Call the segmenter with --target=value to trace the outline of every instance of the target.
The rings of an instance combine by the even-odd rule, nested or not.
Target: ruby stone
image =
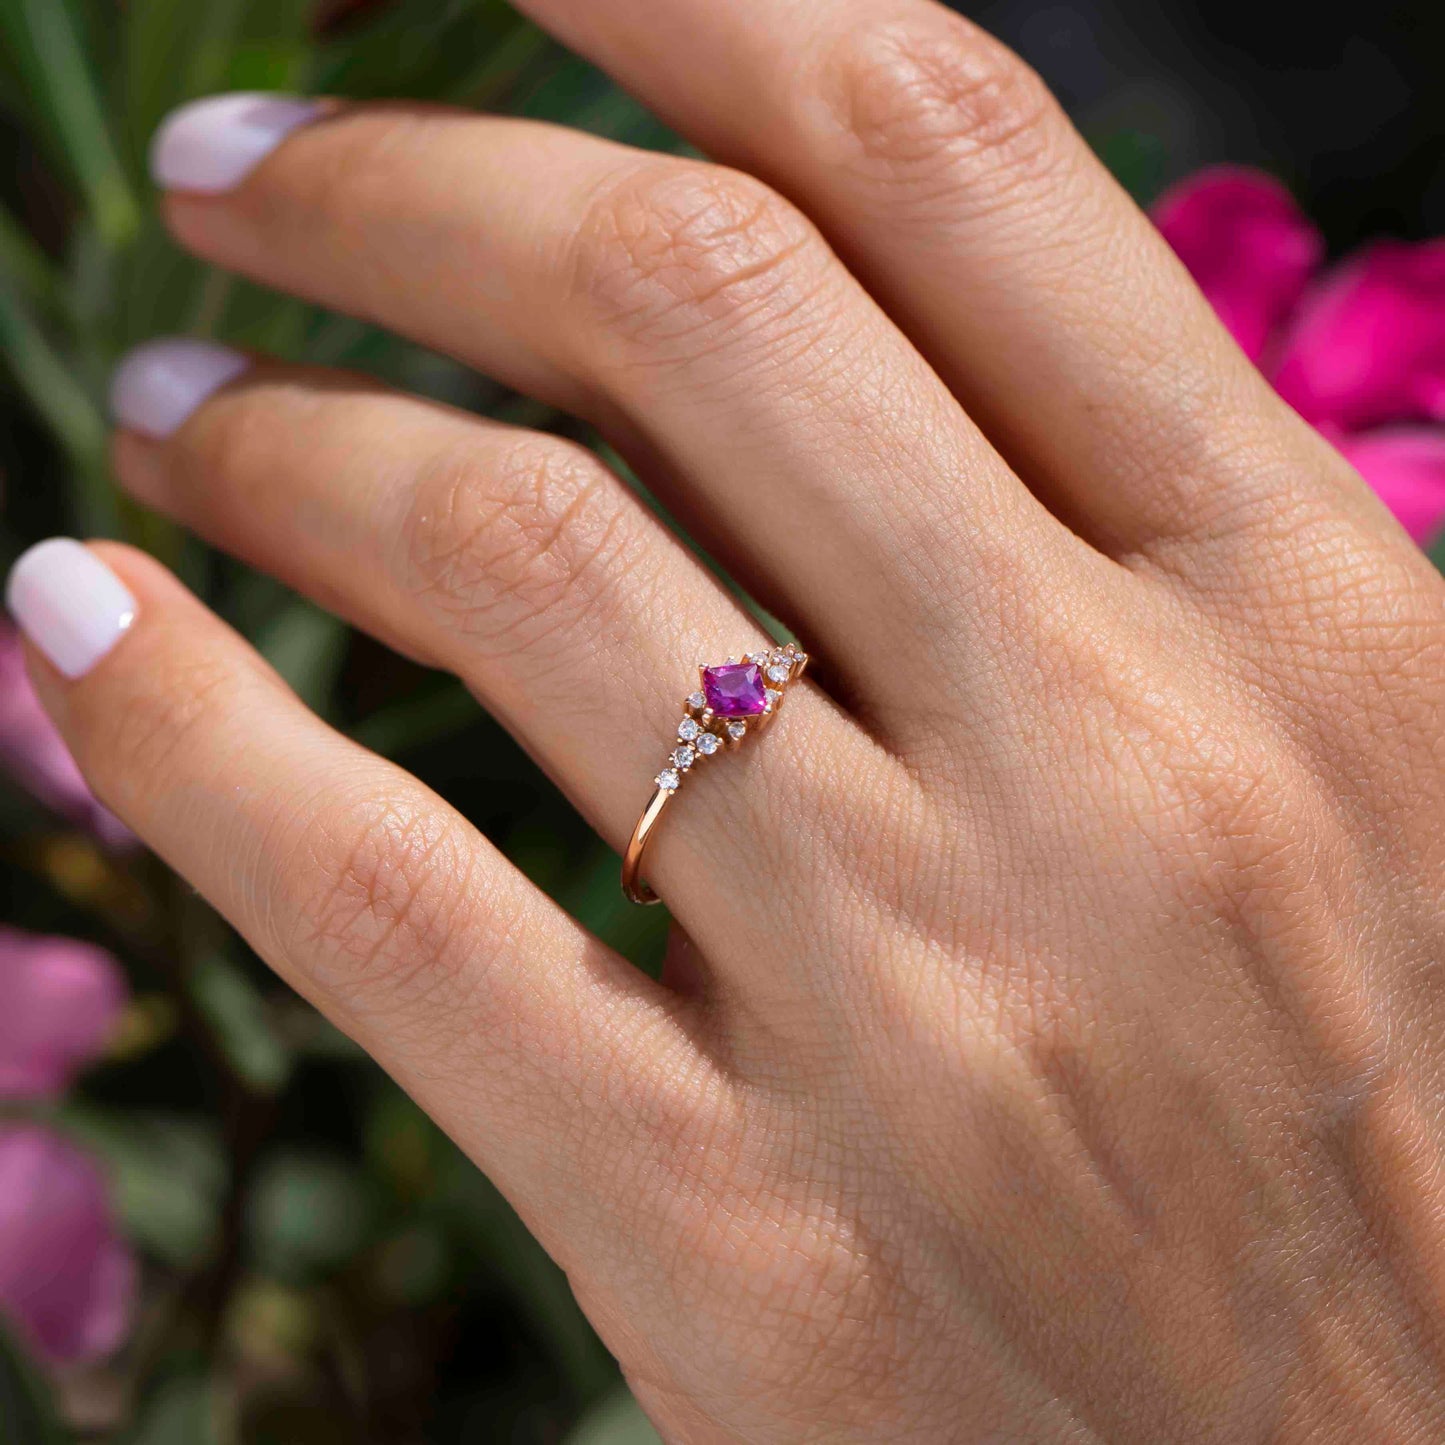
[[[703,673],[703,687],[707,705],[718,716],[728,718],[761,715],[766,709],[765,686],[760,668],[751,662],[704,668]]]

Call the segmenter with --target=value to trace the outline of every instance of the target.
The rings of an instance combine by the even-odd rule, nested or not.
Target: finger
[[[729,560],[748,559],[767,600],[838,669],[875,716],[886,718],[948,677],[966,626],[970,656],[984,666],[999,625],[991,575],[1004,554],[1012,574],[1037,569],[1040,588],[1065,588],[1069,559],[1085,550],[1042,512],[961,413],[948,391],[798,214],[753,180],[693,162],[646,155],[546,127],[431,110],[359,108],[295,130],[236,188],[219,195],[171,194],[166,210],[178,238],[206,258],[388,325],[468,360],[514,385],[583,414],[690,485],[668,495]],[[868,660],[886,652],[916,676],[912,689],[900,690]],[[201,108],[173,125],[199,127],[209,113]]]
[[[118,475],[132,493],[413,656],[459,675],[541,762],[614,848],[622,850],[662,768],[677,749],[683,699],[697,686],[696,662],[741,655],[763,641],[755,625],[662,523],[593,454],[560,439],[506,427],[335,373],[258,364],[224,348],[174,340],[141,348],[118,370],[114,395],[123,430],[113,451]],[[779,723],[735,758],[683,756],[695,769],[649,856],[648,875],[695,937],[708,942],[726,915],[724,899],[787,892],[794,880],[764,839],[802,827],[811,801],[806,758],[854,756],[874,751],[853,724],[814,691],[794,687]],[[723,970],[752,949],[735,927],[716,955]],[[758,845],[717,856],[717,839],[742,837]],[[771,795],[783,769],[792,785]]]
[[[1064,516],[1107,551],[1172,556],[1176,548],[1236,534],[1248,520],[1274,526],[1292,499],[1304,511],[1354,485],[1246,362],[1161,238],[1079,136],[1038,77],[1020,59],[963,17],[929,0],[810,0],[806,3],[621,0],[590,6],[567,0],[522,0],[521,7],[602,65],[706,149],[773,182],[804,208],[924,352],[992,439]]]
[[[33,668],[42,697],[97,793],[225,915],[275,969],[378,1058],[531,1215],[566,1258],[566,1238],[628,1215],[626,1174],[657,1164],[679,1111],[707,1110],[691,1093],[710,1073],[688,1036],[680,1004],[585,933],[531,886],[464,820],[416,780],[330,731],[305,709],[254,653],[150,560],[125,548],[52,541],[32,549],[16,565],[9,588],[10,608],[46,661]]]

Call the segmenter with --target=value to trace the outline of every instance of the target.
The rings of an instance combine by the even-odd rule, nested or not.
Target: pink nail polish
[[[132,594],[103,562],[79,542],[66,538],[54,538],[34,545],[18,559],[11,571],[6,588],[6,606],[23,633],[63,675],[73,680],[83,676],[114,647],[135,621],[138,607]]]
[[[173,434],[206,399],[245,371],[250,364],[248,357],[224,345],[193,338],[163,338],[136,347],[122,359],[112,378],[110,399],[112,415],[121,426],[161,440]]]
[[[152,141],[150,156],[151,177],[163,188],[218,195],[234,188],[291,132],[315,118],[321,109],[320,102],[287,95],[258,92],[225,94],[203,98],[179,107],[163,121]]]

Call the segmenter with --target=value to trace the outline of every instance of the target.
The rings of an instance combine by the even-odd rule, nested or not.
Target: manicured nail
[[[179,107],[165,119],[152,140],[149,165],[154,180],[161,187],[216,195],[234,188],[291,132],[314,118],[320,112],[320,102],[292,96],[261,92],[227,94],[203,98]]]
[[[121,360],[112,378],[110,399],[112,415],[121,426],[161,440],[173,434],[205,400],[246,370],[250,364],[248,357],[224,345],[193,338],[163,338],[137,346]]]
[[[85,674],[113,648],[137,618],[137,605],[131,593],[102,561],[80,543],[67,538],[54,538],[32,546],[15,562],[6,587],[7,608],[22,631],[62,674],[73,680]]]

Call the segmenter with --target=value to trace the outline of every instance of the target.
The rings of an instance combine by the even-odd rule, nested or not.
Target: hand
[[[174,235],[205,259],[393,328],[594,423],[818,659],[768,732],[688,778],[652,845],[647,872],[682,927],[661,985],[633,972],[543,898],[441,799],[313,719],[246,646],[145,558],[112,546],[43,545],[19,564],[10,587],[46,701],[101,796],[220,908],[279,972],[366,1046],[502,1186],[562,1265],[652,1418],[671,1441],[1426,1441],[1445,1429],[1442,1379],[1445,960],[1445,587],[1343,461],[1270,393],[1029,71],[967,23],[922,1],[529,0],[528,8],[732,168],[639,153],[540,125],[411,107],[208,101],[171,122],[155,153]],[[117,379],[116,471],[131,493],[475,689],[620,849],[664,760],[696,663],[756,647],[756,626],[637,497],[586,450],[337,375],[171,343],[133,356]]]

